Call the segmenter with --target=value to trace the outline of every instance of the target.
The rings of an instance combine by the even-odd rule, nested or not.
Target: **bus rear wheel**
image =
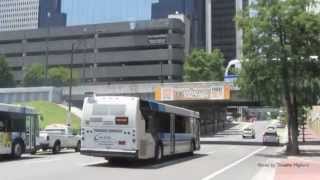
[[[12,157],[15,158],[21,158],[23,151],[23,149],[21,143],[17,142],[15,142],[12,147]]]
[[[194,156],[195,145],[194,141],[191,141],[190,146],[190,150],[188,154],[192,156],[193,154]]]
[[[81,146],[81,142],[79,140],[76,146],[75,151],[76,152],[80,152]]]

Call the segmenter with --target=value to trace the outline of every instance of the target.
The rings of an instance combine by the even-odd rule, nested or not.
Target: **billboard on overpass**
[[[191,86],[163,87],[157,87],[155,91],[155,99],[159,101],[168,101],[199,100],[230,100],[230,86],[226,85],[219,85],[195,86],[197,87],[193,86],[189,85]]]

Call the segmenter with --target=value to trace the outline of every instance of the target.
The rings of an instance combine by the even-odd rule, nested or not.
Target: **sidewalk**
[[[302,136],[299,136],[300,145],[299,146],[301,154],[298,156],[290,156],[286,159],[279,162],[276,169],[275,176],[275,180],[300,180],[304,179],[309,180],[320,180],[320,136],[308,128],[305,131],[305,137],[306,143],[302,143]]]
[[[320,146],[320,135],[318,134],[317,134],[308,127],[306,127],[305,132],[305,138],[306,144],[312,144],[310,143],[316,144],[317,142]],[[303,140],[302,131],[300,132],[301,134],[299,137],[299,142],[304,143],[302,142]]]
[[[281,162],[277,163],[277,167],[274,180],[304,180],[302,179],[309,180],[319,180],[320,176],[320,161],[312,160],[306,160],[301,158],[297,158],[293,157],[295,158],[290,158],[286,160],[282,160]]]

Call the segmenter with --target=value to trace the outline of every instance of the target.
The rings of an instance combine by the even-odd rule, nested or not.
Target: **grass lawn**
[[[21,104],[35,108],[43,117],[43,119],[44,120],[40,121],[40,125],[41,129],[42,129],[48,125],[53,124],[65,124],[66,122],[67,114],[67,110],[61,107],[56,104],[48,102],[42,101],[33,101],[35,102],[21,103]],[[76,116],[73,113],[72,115],[72,121],[71,125],[73,129],[80,129],[80,119]]]

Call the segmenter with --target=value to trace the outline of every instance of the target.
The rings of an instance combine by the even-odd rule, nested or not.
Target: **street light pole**
[[[71,126],[72,117],[71,116],[72,95],[73,77],[73,73],[74,55],[75,52],[74,52],[76,48],[79,48],[81,41],[81,39],[77,41],[72,43],[71,53],[71,57],[69,67],[70,72],[69,83],[69,87],[68,104],[68,111],[66,123],[69,126]],[[85,38],[85,51],[87,51],[87,42]],[[85,62],[86,64],[86,59],[85,61],[83,64],[83,69],[85,66],[84,64]],[[86,28],[84,31],[86,32]],[[75,46],[78,45],[77,47]],[[86,56],[85,58],[87,58]]]
[[[69,67],[70,71],[69,88],[68,106],[68,110],[67,125],[70,126],[71,126],[71,107],[72,95],[72,91],[73,75],[73,69],[74,55],[75,43],[72,43],[71,56],[70,64]]]
[[[49,59],[48,59],[49,54],[48,50],[49,52],[49,44],[50,28],[50,24],[51,14],[52,13],[48,12],[47,17],[48,22],[47,25],[47,31],[46,46],[46,54],[45,69],[45,83],[47,83],[48,79],[48,63]]]

